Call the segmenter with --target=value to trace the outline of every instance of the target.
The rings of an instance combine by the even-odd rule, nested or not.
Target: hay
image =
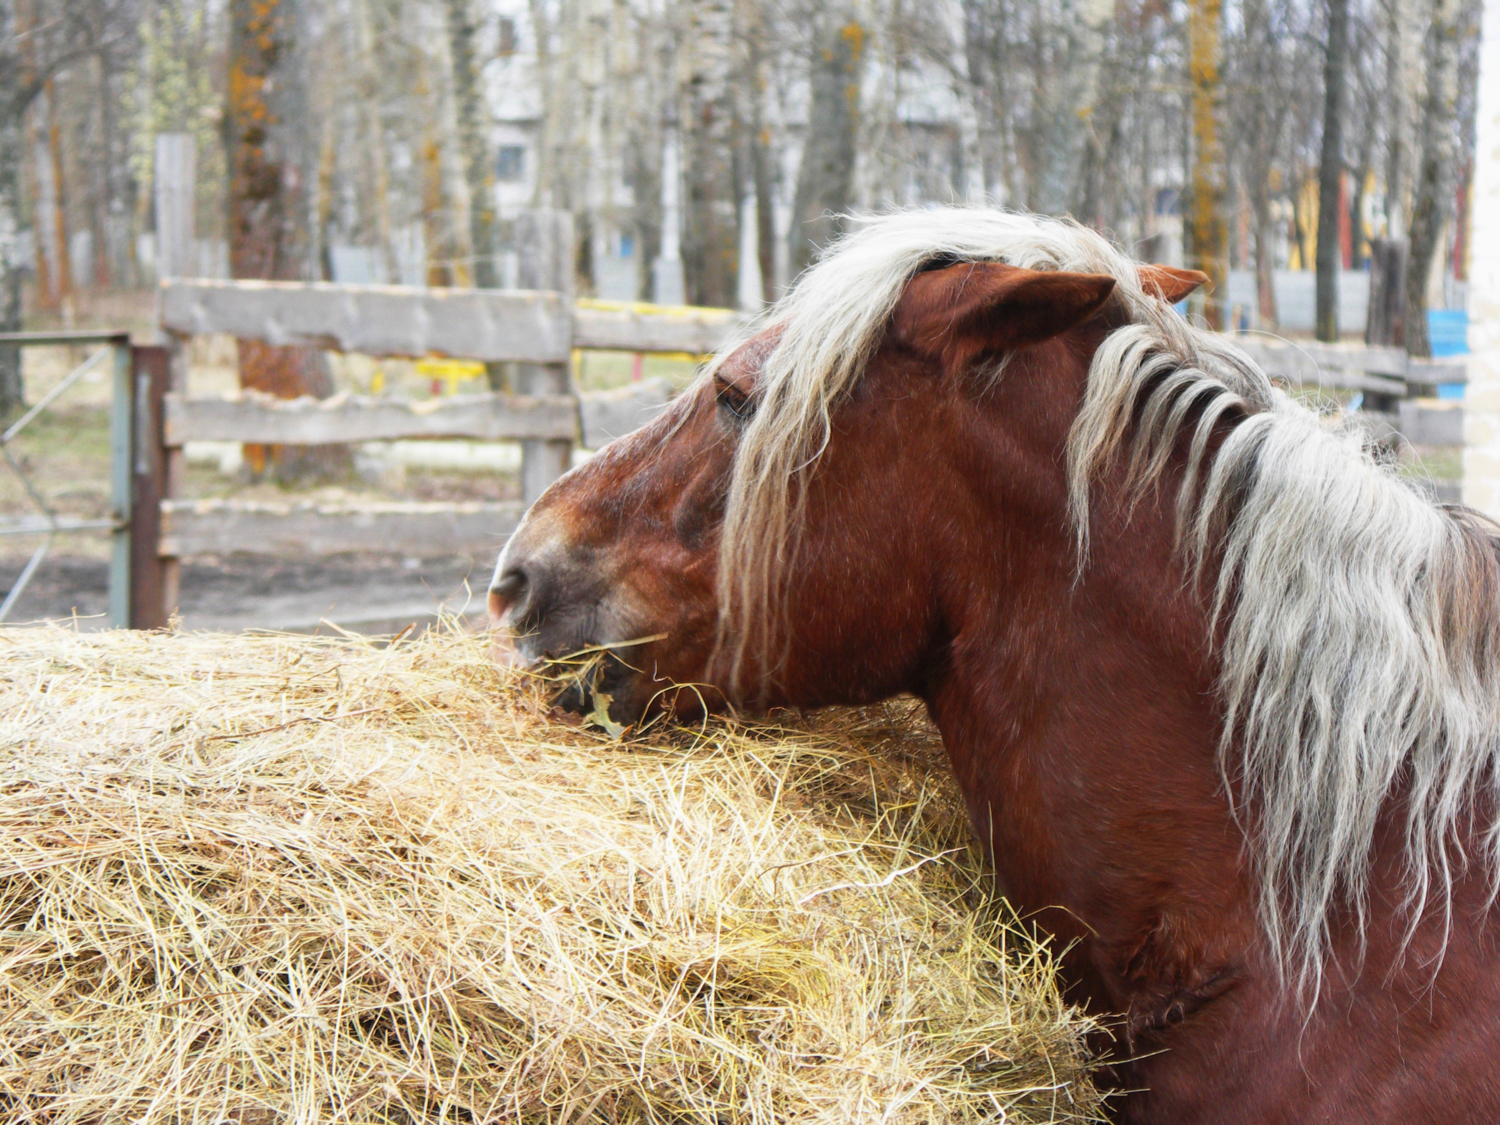
[[[773,730],[721,724],[622,744],[547,717],[535,687],[492,665],[481,638],[442,634],[394,645],[280,636],[95,634],[40,628],[0,630],[0,1111],[6,1122],[713,1122],[1077,1120],[1099,1113],[1081,1040],[1091,1025],[1058,997],[1051,955],[987,896],[936,741],[908,707],[843,712]]]

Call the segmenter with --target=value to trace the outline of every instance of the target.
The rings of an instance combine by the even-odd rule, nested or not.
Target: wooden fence
[[[160,615],[144,613],[135,625],[161,624],[177,603],[178,559],[202,553],[314,554],[420,548],[436,553],[460,552],[485,543],[497,549],[531,501],[567,467],[577,444],[594,448],[633,429],[666,405],[670,388],[649,382],[600,396],[578,396],[569,385],[569,359],[576,348],[705,354],[715,351],[737,327],[738,317],[728,310],[678,309],[568,301],[561,292],[486,291],[301,283],[172,280],[162,283],[158,316],[172,347],[143,350],[139,432],[157,435],[138,447],[138,534],[156,543],[157,575],[142,572],[131,581],[160,591]],[[513,503],[277,503],[183,499],[186,442],[213,441],[311,445],[436,438],[522,443],[522,499]],[[458,396],[420,403],[342,395],[330,399],[286,401],[248,392],[231,399],[194,399],[185,395],[184,341],[194,334],[225,333],[278,345],[298,344],[382,357],[442,356],[513,364],[515,393]],[[1257,336],[1237,339],[1271,375],[1295,385],[1359,390],[1368,408],[1397,425],[1399,403],[1413,386],[1462,381],[1462,367],[1411,362],[1399,349],[1280,342]]]
[[[171,341],[160,377],[142,382],[143,424],[156,435],[155,474],[144,490],[156,495],[158,576],[139,576],[161,590],[159,620],[137,624],[160,624],[176,608],[180,558],[204,553],[314,554],[412,548],[451,554],[488,544],[497,550],[529,504],[569,466],[575,446],[595,448],[638,427],[666,405],[671,389],[655,379],[598,396],[573,394],[567,372],[575,348],[702,355],[714,351],[739,322],[732,311],[566,301],[559,292],[487,291],[281,282],[168,280],[160,288],[159,325]],[[277,503],[184,499],[186,443],[202,441],[316,445],[412,439],[516,441],[522,445],[522,499],[512,503]],[[206,400],[186,396],[185,342],[191,335],[223,333],[278,345],[306,345],[382,358],[450,357],[511,364],[516,393],[474,394],[417,403],[347,395],[287,401],[256,393]]]

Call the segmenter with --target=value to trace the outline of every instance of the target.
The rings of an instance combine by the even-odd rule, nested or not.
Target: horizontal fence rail
[[[420,358],[435,354],[479,361],[566,362],[573,346],[571,313],[558,293],[433,289],[317,283],[194,280],[162,283],[159,320],[166,331],[187,335],[226,333],[279,346],[300,345],[386,357]]]
[[[669,404],[674,389],[664,380],[649,380],[604,394],[572,394],[567,364],[576,348],[701,355],[716,351],[741,325],[743,317],[729,310],[570,300],[559,292],[466,290],[257,281],[167,280],[160,286],[159,321],[174,349],[172,388],[153,399],[160,427],[156,548],[162,563],[162,613],[170,613],[177,601],[179,558],[200,554],[325,555],[349,551],[423,550],[441,554],[496,550],[517,524],[524,508],[567,468],[574,447],[595,449],[648,423]],[[517,441],[522,444],[522,504],[273,504],[181,499],[188,442],[238,442],[274,445],[314,445],[430,439]],[[324,400],[283,400],[251,392],[217,400],[185,395],[185,364],[180,345],[189,335],[223,333],[276,345],[303,345],[386,358],[444,357],[511,364],[512,394],[490,393],[418,402],[344,395]]]
[[[440,555],[482,550],[496,552],[518,524],[526,506],[519,502],[424,503],[420,502],[350,503],[335,504],[254,502],[230,500],[165,500],[161,506],[160,554],[171,557],[247,553],[263,555],[324,556],[348,552],[386,553],[419,547],[423,553]]]
[[[675,394],[673,386],[666,379],[652,379],[611,391],[581,394],[578,399],[581,443],[585,448],[595,450],[646,425],[667,408]]]
[[[465,438],[477,440],[573,439],[577,436],[579,404],[572,396],[531,397],[496,394],[468,395],[416,403],[341,395],[325,400],[306,398],[286,400],[246,391],[238,398],[188,398],[171,393],[165,400],[165,443],[171,447],[191,441],[228,441],[273,444],[328,444],[430,438]]]
[[[1402,348],[1285,340],[1267,336],[1233,335],[1232,340],[1272,377],[1302,386],[1360,390],[1379,395],[1405,395],[1443,385],[1467,383],[1467,356],[1432,359],[1409,357]]]
[[[666,380],[654,379],[614,391],[568,396],[520,396],[495,393],[456,396],[417,402],[341,394],[322,401],[308,397],[288,400],[249,390],[232,397],[208,398],[165,394],[163,445],[177,448],[189,442],[209,441],[301,445],[452,438],[484,441],[579,440],[584,448],[595,449],[648,423],[671,402],[672,387]]]
[[[1402,349],[1286,341],[1250,336],[1235,336],[1232,341],[1243,350],[1269,375],[1301,386],[1359,390],[1376,394],[1401,396],[1406,393],[1407,357]]]
[[[743,323],[743,318],[731,310],[690,307],[677,308],[581,300],[574,308],[574,347],[587,349],[708,355],[723,347]]]
[[[303,345],[384,357],[421,358],[434,355],[481,361],[564,363],[574,348],[700,354],[715,352],[742,320],[731,310],[685,308],[679,309],[585,301],[570,309],[559,293],[515,290],[474,290],[297,282],[170,280],[161,284],[160,321],[163,330],[180,335],[225,333],[278,345]]]

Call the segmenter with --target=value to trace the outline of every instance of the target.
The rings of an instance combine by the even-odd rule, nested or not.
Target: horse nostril
[[[509,601],[518,600],[525,590],[529,583],[524,571],[517,567],[507,569],[492,587],[490,591]]]
[[[527,594],[530,584],[525,572],[520,567],[510,567],[491,586],[488,597],[488,610],[491,623],[497,625],[509,609],[521,603]]]

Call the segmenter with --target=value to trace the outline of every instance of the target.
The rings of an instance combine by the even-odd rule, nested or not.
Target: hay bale
[[[988,897],[933,735],[903,706],[832,714],[779,730],[721,724],[624,743],[549,719],[534,687],[491,664],[481,638],[436,635],[395,645],[283,636],[92,634],[41,628],[0,630],[0,1113],[7,1122],[627,1121],[696,1122],[1079,1120],[1099,1112],[1081,1039],[1091,1025],[1058,997],[1050,954]]]

